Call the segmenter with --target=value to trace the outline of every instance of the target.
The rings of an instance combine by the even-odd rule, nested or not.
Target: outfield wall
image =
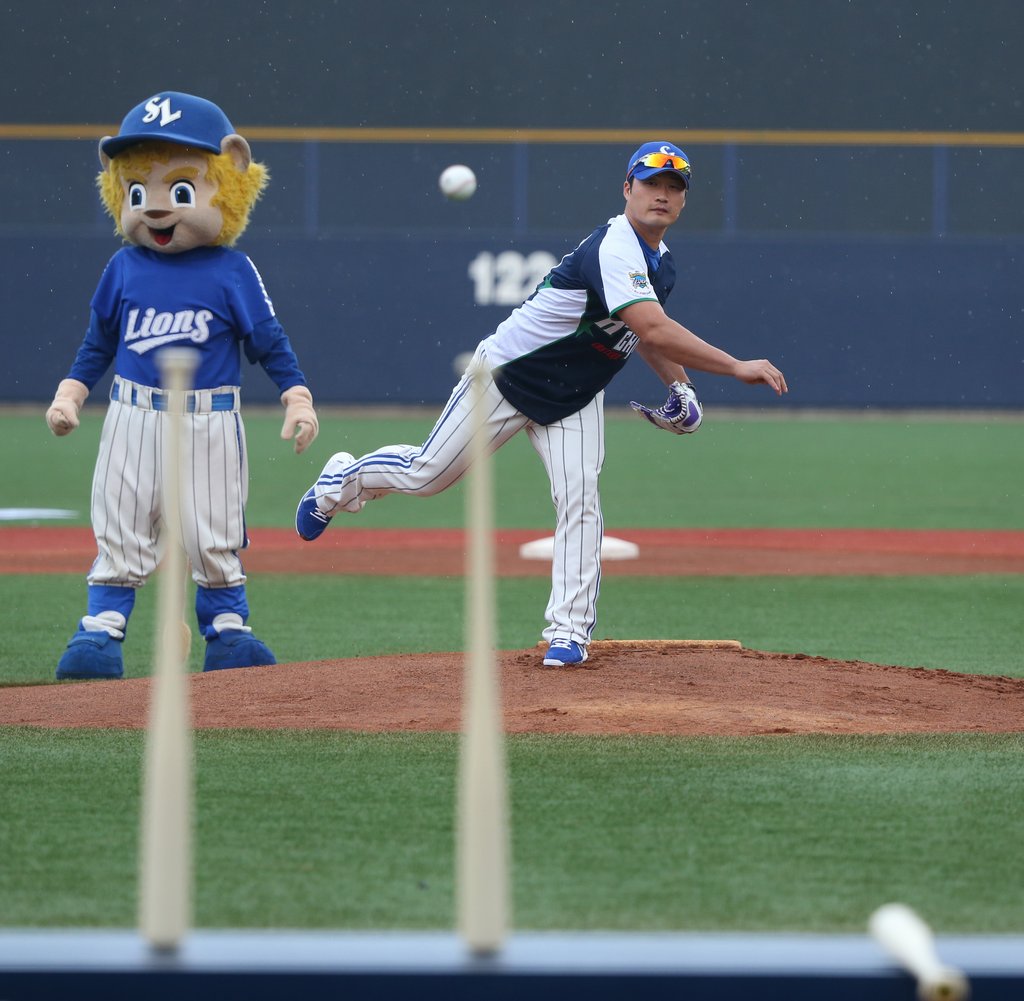
[[[668,312],[706,338],[741,357],[769,357],[784,369],[792,391],[784,402],[717,377],[694,377],[705,403],[735,406],[1024,408],[1024,281],[1024,133],[889,133],[684,132],[674,135],[691,157],[695,176],[682,219],[668,236],[681,275]],[[557,259],[622,206],[621,181],[629,154],[647,133],[600,131],[572,143],[539,129],[530,136],[464,128],[443,141],[426,129],[311,130],[254,126],[254,154],[271,169],[271,185],[240,245],[259,266],[319,402],[439,404],[453,382],[452,363],[523,300]],[[0,182],[9,196],[0,225],[0,289],[6,318],[0,401],[46,401],[72,361],[88,320],[88,303],[104,265],[120,243],[94,192],[96,126],[59,129],[82,138],[38,138],[25,131],[0,136]],[[467,203],[448,203],[436,189],[438,173],[453,161],[472,164],[481,186]],[[663,391],[638,360],[632,362],[609,390],[609,403],[658,398]],[[248,402],[268,402],[276,395],[262,373],[251,371],[243,384]]]
[[[712,376],[695,377],[705,404],[784,406],[1018,408],[1024,404],[1021,327],[1024,316],[1024,240],[966,239],[946,242],[920,238],[842,240],[756,237],[732,240],[681,233],[673,242],[682,273],[669,312],[704,336],[742,357],[770,357],[787,373],[791,394],[779,405],[767,390]],[[318,401],[325,403],[436,404],[445,401],[454,379],[452,363],[508,313],[510,299],[528,292],[543,266],[579,238],[577,233],[492,231],[480,236],[353,237],[255,236],[244,243],[263,275]],[[0,401],[46,401],[67,371],[84,332],[89,299],[115,240],[110,237],[37,236],[28,241],[0,237],[5,309],[5,363],[0,375]],[[608,391],[609,403],[660,399],[663,389],[639,359],[633,359]],[[243,383],[247,402],[267,402],[277,397],[264,373],[247,366]]]

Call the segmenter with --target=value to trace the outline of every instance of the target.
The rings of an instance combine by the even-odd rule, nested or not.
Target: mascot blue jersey
[[[619,215],[589,235],[549,273],[528,300],[515,310],[483,344],[495,383],[505,398],[519,411],[539,424],[549,424],[579,411],[604,389],[625,363],[637,342],[636,336],[615,314],[635,302],[651,300],[664,304],[675,283],[675,266],[664,242],[655,253],[642,242],[624,215]]]
[[[251,363],[259,362],[280,391],[306,383],[289,342],[276,317],[272,303],[256,268],[244,253],[225,247],[202,247],[178,254],[163,254],[133,245],[119,250],[107,265],[92,300],[90,326],[68,376],[92,388],[114,360],[116,374],[133,382],[155,387],[160,385],[156,355],[164,345],[187,346],[200,351],[200,362],[193,381],[196,389],[241,385],[241,349]]]

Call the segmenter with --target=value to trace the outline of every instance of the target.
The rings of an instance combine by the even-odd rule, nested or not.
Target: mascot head
[[[180,253],[202,246],[233,245],[245,230],[251,210],[270,180],[266,167],[252,161],[249,145],[234,129],[220,108],[207,100],[183,93],[164,91],[133,108],[123,120],[118,135],[101,139],[98,152],[103,169],[97,178],[101,198],[120,235],[128,242],[163,253]]]

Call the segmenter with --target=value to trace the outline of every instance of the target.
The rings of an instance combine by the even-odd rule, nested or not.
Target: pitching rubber
[[[654,650],[665,651],[700,648],[737,650],[743,648],[740,641],[732,639],[674,639],[670,640],[660,639],[638,639],[632,640],[606,639],[593,641],[589,644],[588,649],[591,654],[606,651]],[[546,648],[548,644],[543,640],[536,645],[540,648]]]

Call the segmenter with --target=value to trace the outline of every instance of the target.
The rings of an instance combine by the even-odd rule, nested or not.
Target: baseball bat
[[[969,988],[966,978],[960,970],[942,963],[937,954],[933,933],[921,917],[908,906],[898,903],[889,903],[878,908],[869,918],[869,930],[878,943],[912,975],[916,978],[918,995],[921,1001],[961,1001],[968,996]]]
[[[494,648],[495,622],[492,464],[485,437],[483,381],[487,375],[478,368],[471,369],[472,429],[471,462],[468,474],[467,505],[466,653],[464,669],[463,730],[459,762],[457,842],[457,926],[468,948],[477,955],[493,954],[501,948],[506,934],[509,885],[508,860],[507,789],[498,673]]]
[[[192,739],[182,644],[185,560],[181,539],[181,429],[185,393],[190,386],[197,361],[196,352],[188,349],[167,349],[159,356],[162,384],[170,396],[165,419],[162,480],[162,501],[166,551],[158,583],[158,613],[149,717],[145,750],[140,857],[139,931],[153,948],[163,951],[176,950],[188,928],[191,908]]]

